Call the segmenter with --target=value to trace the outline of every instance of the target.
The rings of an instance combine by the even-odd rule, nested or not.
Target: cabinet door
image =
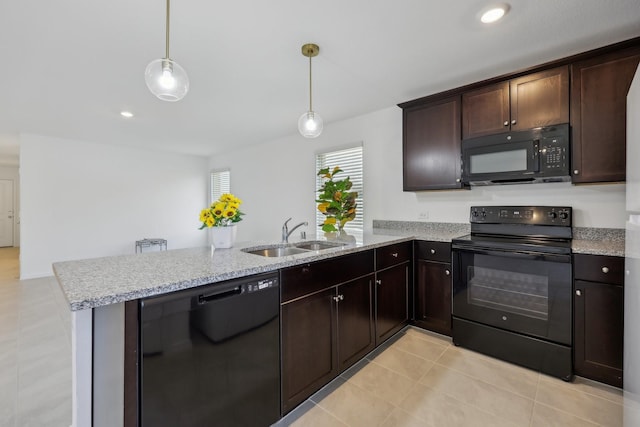
[[[577,280],[575,286],[574,305],[575,309],[574,322],[574,359],[575,372],[579,375],[606,383],[618,387],[622,387],[623,367],[623,352],[624,294],[622,286],[602,283],[581,281]]]
[[[450,270],[450,264],[444,263],[433,262],[422,260],[417,260],[416,267],[415,294],[415,321],[418,326],[440,333],[451,336],[451,298],[452,286]]]
[[[335,287],[330,289],[281,305],[282,343],[282,378],[283,412],[288,412],[337,375],[337,361],[335,347],[335,302],[333,298],[335,294]]]
[[[508,131],[510,127],[509,82],[503,82],[464,93],[462,96],[462,131],[463,139],[474,138],[480,136],[500,133]]]
[[[626,97],[640,58],[640,47],[636,49],[608,55],[572,64],[571,122],[573,135],[572,155],[573,175],[572,182],[579,183],[626,181]]]
[[[460,97],[456,96],[424,105],[403,110],[403,187],[405,191],[461,188],[460,145]]]
[[[511,125],[511,130],[516,131],[569,122],[569,74],[568,65],[524,76],[510,81]]]
[[[405,263],[376,273],[376,320],[375,324],[376,336],[376,346],[383,342],[403,327],[408,320],[408,300],[409,278],[409,264]]]
[[[342,371],[356,362],[373,349],[375,344],[373,323],[372,302],[372,290],[373,274],[341,285],[337,289],[337,327],[339,370]]]

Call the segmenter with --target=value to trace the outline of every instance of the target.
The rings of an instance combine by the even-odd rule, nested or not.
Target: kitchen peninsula
[[[366,234],[344,246],[294,255],[272,258],[246,253],[241,249],[260,248],[261,244],[251,243],[239,244],[233,249],[212,250],[206,247],[54,263],[54,270],[58,281],[70,305],[72,316],[73,425],[122,425],[127,416],[123,411],[136,410],[125,405],[125,377],[130,380],[137,372],[125,372],[125,329],[140,325],[125,325],[125,302],[230,280],[267,272],[276,272],[283,268],[335,258],[413,240],[412,235],[392,236]],[[433,239],[451,239],[451,232],[434,233]]]

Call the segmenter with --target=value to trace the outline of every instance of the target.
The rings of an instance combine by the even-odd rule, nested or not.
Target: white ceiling
[[[640,4],[638,0],[510,0],[511,10],[504,20],[493,26],[480,25],[476,16],[491,0],[438,1],[426,0],[247,0],[243,1],[173,0],[171,6],[171,57],[187,70],[192,86],[184,100],[174,103],[159,101],[147,90],[143,76],[147,62],[164,56],[165,0],[56,0],[3,0],[0,4],[0,158],[17,157],[18,133],[26,132],[96,142],[166,150],[204,156],[297,133],[297,119],[308,108],[308,60],[299,52],[303,43],[314,42],[320,46],[320,55],[313,60],[314,110],[323,116],[326,124],[395,105],[405,101],[640,35]],[[137,115],[126,121],[118,113],[125,108]]]

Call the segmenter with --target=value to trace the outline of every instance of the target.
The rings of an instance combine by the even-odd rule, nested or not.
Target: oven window
[[[526,316],[546,321],[548,317],[549,280],[547,276],[530,273],[517,272],[476,266],[467,266],[468,302],[470,304]]]
[[[527,171],[527,149],[517,149],[519,150],[500,151],[498,152],[470,155],[470,174],[476,174],[502,172]]]

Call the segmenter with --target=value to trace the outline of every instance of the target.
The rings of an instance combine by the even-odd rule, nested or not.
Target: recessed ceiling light
[[[503,17],[507,13],[509,9],[509,5],[507,4],[498,5],[492,6],[488,9],[482,13],[480,20],[484,23],[492,23],[497,21]]]
[[[126,118],[131,118],[135,115],[131,112],[129,111],[122,111],[120,112],[121,116],[122,116]]]

